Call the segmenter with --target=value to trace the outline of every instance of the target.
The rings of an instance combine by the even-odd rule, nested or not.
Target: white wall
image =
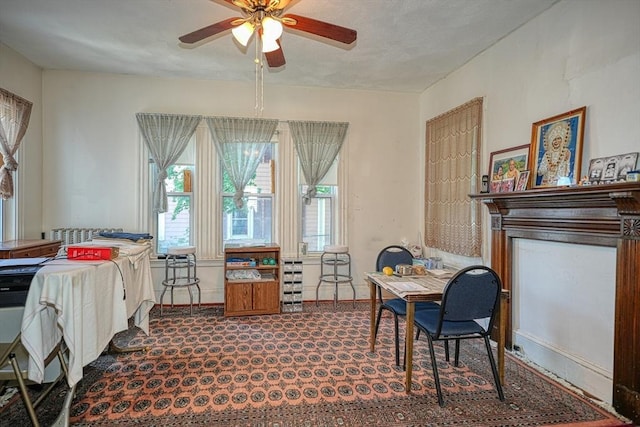
[[[517,285],[512,294],[514,342],[524,349],[525,355],[542,366],[551,366],[557,375],[608,402],[612,399],[613,346],[614,342],[613,332],[615,320],[615,283],[616,249],[609,247],[597,247],[573,244],[514,239],[514,281]]]
[[[590,0],[564,0],[519,29],[423,93],[420,100],[421,131],[424,136],[425,121],[475,97],[483,96],[485,101],[483,153],[483,165],[488,171],[489,155],[494,151],[529,143],[532,123],[585,105],[587,109],[582,169],[585,174],[590,158],[640,151],[640,24],[640,2],[633,0],[602,1]],[[556,289],[575,289],[577,285],[569,272],[574,266],[556,264],[547,271],[555,280],[553,286],[535,286],[546,279],[537,275],[544,269],[530,267],[542,265],[538,259],[522,256],[516,269],[527,272],[513,279],[514,287],[520,289],[521,298],[513,301],[515,343],[521,345],[525,354],[547,368],[564,376],[572,372],[571,382],[605,400],[611,402],[613,318],[593,330],[575,319],[588,318],[601,313],[609,313],[614,296],[613,255],[607,254],[595,265],[608,274],[603,282],[599,274],[585,275],[579,283],[581,297],[571,298]],[[543,249],[537,251],[551,259],[598,258],[603,248],[569,246],[560,248],[550,243],[542,243]],[[484,260],[490,260],[489,217],[485,209],[484,226]],[[546,321],[541,323],[527,321],[537,316],[542,302],[553,305],[554,309],[545,311]],[[588,340],[566,340],[567,335],[584,336],[593,331]]]
[[[155,112],[253,117],[254,113],[254,84],[154,78],[66,71],[45,71],[43,76],[45,166],[43,230],[67,226],[83,227],[118,226],[135,232],[138,225],[138,199],[143,193],[137,180],[142,146],[135,117],[136,112]],[[270,86],[266,75],[264,117],[286,120],[296,119],[346,121],[350,123],[345,149],[349,157],[348,186],[348,244],[352,255],[359,299],[369,296],[361,274],[372,269],[377,252],[387,244],[398,243],[404,237],[415,238],[420,227],[419,198],[411,196],[419,181],[422,157],[414,155],[420,151],[418,94],[337,90]],[[222,271],[219,267],[210,271],[202,270],[204,301],[222,302]],[[309,281],[304,298],[314,299],[318,273],[312,267],[304,274]],[[400,187],[408,197],[397,197]],[[298,248],[283,248],[295,253]],[[327,287],[326,297],[331,298]]]

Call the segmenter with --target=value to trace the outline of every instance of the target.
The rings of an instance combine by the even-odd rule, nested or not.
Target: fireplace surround
[[[616,266],[613,389],[613,406],[620,413],[640,424],[640,183],[618,183],[592,186],[540,188],[520,192],[481,194],[472,194],[471,198],[487,205],[491,220],[491,266],[501,275],[505,289],[512,291],[513,281],[513,259],[514,239],[521,238],[548,241],[612,247],[616,248]],[[512,311],[510,304],[507,310],[507,348],[512,346]]]

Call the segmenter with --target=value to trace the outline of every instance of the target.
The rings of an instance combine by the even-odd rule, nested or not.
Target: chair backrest
[[[441,309],[441,320],[454,322],[487,319],[488,323],[485,328],[487,332],[491,331],[498,309],[499,297],[502,287],[502,281],[495,271],[488,267],[480,265],[474,265],[461,270],[452,277],[444,288]]]
[[[381,250],[377,256],[376,265],[376,271],[381,271],[385,266],[389,266],[395,270],[396,265],[401,264],[407,264],[411,265],[413,261],[413,257],[410,251],[403,247],[398,245],[390,245]]]

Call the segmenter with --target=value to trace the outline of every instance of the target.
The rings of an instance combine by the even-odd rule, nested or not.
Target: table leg
[[[413,350],[414,338],[413,339],[414,331],[414,326],[415,302],[406,302],[406,330],[405,343],[406,351],[405,358],[406,366],[405,387],[405,391],[408,395],[411,391],[412,367]]]
[[[370,351],[374,353],[375,347],[375,330],[376,308],[376,291],[377,285],[373,281],[369,280],[368,281],[370,289],[370,304],[371,302],[370,311]]]

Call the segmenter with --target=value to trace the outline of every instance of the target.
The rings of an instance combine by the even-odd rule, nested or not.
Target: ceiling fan
[[[283,26],[312,34],[346,44],[351,44],[356,40],[357,32],[351,29],[306,17],[292,14],[283,14],[284,10],[292,0],[223,0],[226,2],[240,8],[243,16],[226,19],[179,37],[180,42],[192,44],[231,29],[236,40],[244,46],[248,44],[252,36],[257,33],[269,66],[275,68],[285,65],[285,59],[279,40],[283,30]]]

